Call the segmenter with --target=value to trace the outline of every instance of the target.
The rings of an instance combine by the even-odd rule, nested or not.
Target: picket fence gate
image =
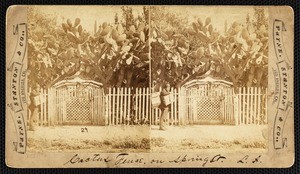
[[[96,95],[104,98],[96,97],[92,99],[95,100],[100,101],[101,106],[97,106],[97,102],[93,104],[94,112],[98,112],[100,118],[92,118],[95,120],[94,124],[98,125],[99,120],[104,119],[104,125],[118,125],[143,124],[158,125],[161,112],[160,108],[153,108],[151,105],[151,92],[150,88],[129,88],[124,87],[120,88],[109,88],[107,94],[99,94]],[[222,124],[242,125],[259,124],[267,124],[267,99],[266,95],[267,89],[258,87],[243,87],[234,92],[233,88],[226,91],[227,97],[225,97],[221,110],[222,114]],[[182,125],[195,124],[188,108],[192,101],[189,98],[187,89],[181,88],[176,89],[172,87],[171,92],[174,100],[171,104],[168,121],[169,125]],[[60,124],[62,121],[56,120],[58,112],[66,112],[62,110],[58,111],[55,107],[57,100],[54,95],[57,91],[52,88],[47,89],[41,89],[41,102],[38,120],[39,125],[45,125]],[[30,118],[30,112],[28,109],[28,122]]]

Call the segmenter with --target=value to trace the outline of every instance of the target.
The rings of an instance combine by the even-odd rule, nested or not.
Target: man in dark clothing
[[[30,97],[30,105],[28,106],[31,112],[29,124],[29,130],[34,131],[36,129],[38,117],[40,104],[40,100],[35,97],[38,97],[40,94],[40,87],[37,83],[32,91],[31,90]]]
[[[163,88],[160,95],[161,101],[162,101],[160,106],[158,107],[160,108],[162,113],[160,119],[160,126],[159,124],[160,128],[158,129],[162,130],[166,130],[165,124],[165,120],[168,118],[169,114],[169,108],[171,103],[170,98],[170,84],[167,83]]]

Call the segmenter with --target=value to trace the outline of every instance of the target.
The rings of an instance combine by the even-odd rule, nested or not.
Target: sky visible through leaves
[[[117,13],[120,20],[121,18],[122,20],[122,13],[121,6],[111,6],[107,5],[109,6],[44,6],[41,8],[43,13],[57,16],[57,23],[60,24],[67,21],[67,19],[71,19],[73,22],[76,18],[80,18],[82,27],[88,31],[89,32],[93,32],[95,20],[98,24],[102,24],[104,22],[110,23],[114,23],[115,14]],[[135,6],[133,12],[134,17],[136,18],[137,16],[142,14],[143,10],[143,6]]]

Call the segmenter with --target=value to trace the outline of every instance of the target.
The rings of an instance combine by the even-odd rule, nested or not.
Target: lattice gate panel
[[[196,100],[196,116],[197,120],[221,120],[222,113],[221,110],[221,103],[219,99],[217,98],[206,97],[202,97],[197,99]]]
[[[66,120],[69,121],[91,121],[92,114],[91,103],[88,99],[84,98],[72,98],[66,101]]]

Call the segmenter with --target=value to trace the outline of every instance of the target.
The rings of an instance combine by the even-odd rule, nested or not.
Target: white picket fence
[[[235,114],[234,112],[236,123],[237,124],[266,124],[267,122],[267,98],[266,93],[267,89],[263,89],[258,87],[252,87],[244,88],[246,87],[242,88],[239,88],[238,92],[235,96],[234,102],[235,110]]]
[[[149,120],[151,110],[150,103],[150,92],[149,88],[129,88],[123,87],[125,88],[109,88],[108,93],[105,97],[106,99],[106,112],[107,124],[112,125],[125,124],[129,124],[133,122],[137,123],[143,120],[145,121]]]
[[[40,97],[41,101],[40,110],[37,120],[39,125],[48,125],[49,123],[49,115],[51,115],[51,112],[49,108],[49,104],[50,100],[49,99],[48,90],[44,89],[41,89],[41,93]],[[31,112],[28,108],[27,113],[27,119],[29,123],[29,121],[31,116]],[[28,105],[30,105],[29,95],[27,100],[28,101]],[[29,88],[29,94],[31,93],[31,88]]]
[[[181,89],[177,89],[171,88],[171,92],[170,92],[173,96],[173,102],[171,103],[169,115],[169,119],[167,119],[168,124],[171,125],[178,125],[183,123],[184,114],[181,115],[179,107],[184,107],[184,103],[181,104],[179,103],[183,101],[181,100],[180,99],[181,93]],[[158,108],[152,108],[151,118],[150,123],[153,125],[158,125],[159,123],[159,119],[162,111]]]
[[[103,102],[101,102],[103,106],[92,107],[95,108],[101,108],[103,115],[98,115],[104,118],[106,125],[148,124],[153,125],[158,125],[161,112],[160,108],[152,108],[151,103],[151,95],[150,88],[124,88],[109,88],[108,94],[103,95],[103,99],[96,99]],[[233,124],[237,125],[246,124],[267,124],[267,103],[266,90],[258,87],[250,87],[248,88],[239,88],[237,93],[234,93],[232,89],[229,97],[225,98],[224,105],[228,107],[222,107],[223,117],[223,124]],[[171,104],[168,121],[170,125],[182,125],[193,124],[193,120],[187,108],[191,101],[187,99],[187,93],[186,89],[178,88],[180,89],[171,89],[171,93],[173,96],[174,102]],[[58,111],[54,108],[60,108],[55,106],[54,107],[56,101],[55,96],[56,95],[55,89],[47,89],[49,90],[41,89],[41,101],[40,112],[38,122],[41,125],[49,125],[55,123],[55,119]],[[30,118],[30,111],[28,111],[28,121]]]

